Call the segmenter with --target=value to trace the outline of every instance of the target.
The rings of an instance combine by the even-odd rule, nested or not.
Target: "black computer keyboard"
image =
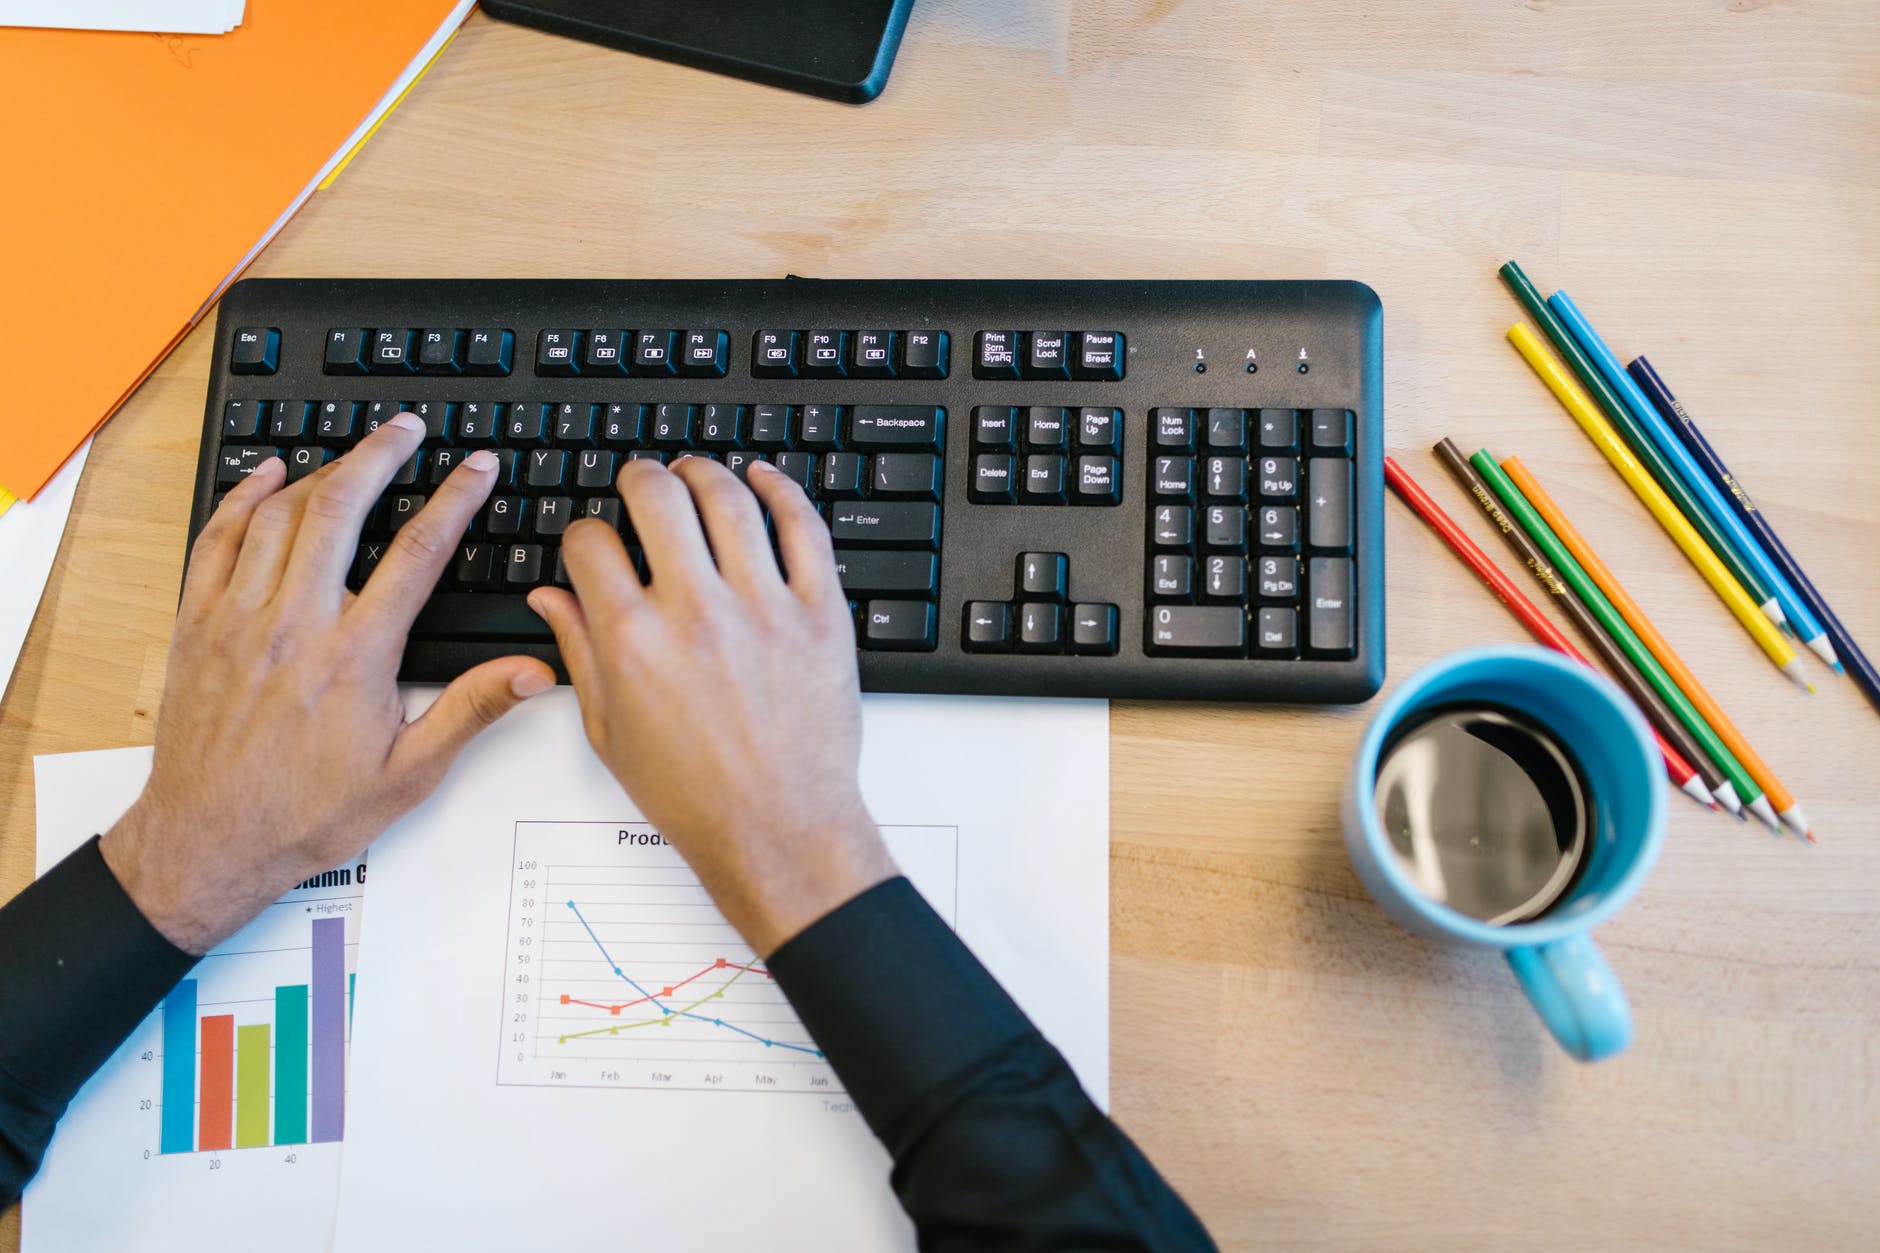
[[[766,458],[808,490],[826,517],[855,615],[862,683],[867,690],[1224,700],[1361,701],[1384,676],[1380,305],[1371,290],[1354,282],[870,281],[785,279],[709,281],[517,280],[248,280],[222,298],[191,530],[193,539],[222,493],[271,454],[285,457],[291,480],[310,473],[402,409],[422,416],[430,435],[387,492],[361,540],[353,582],[366,578],[398,528],[468,451],[488,446],[501,457],[500,483],[414,627],[400,677],[440,682],[489,657],[520,651],[558,662],[551,637],[523,600],[531,586],[567,581],[557,542],[571,519],[597,516],[634,538],[612,483],[623,460],[703,453],[737,471]]]

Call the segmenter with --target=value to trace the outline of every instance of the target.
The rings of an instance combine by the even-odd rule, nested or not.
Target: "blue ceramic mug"
[[[1570,658],[1533,646],[1495,646],[1455,653],[1413,674],[1382,703],[1363,735],[1344,796],[1343,817],[1347,848],[1361,881],[1387,912],[1408,928],[1440,940],[1502,950],[1535,1009],[1563,1048],[1578,1060],[1597,1060],[1624,1050],[1632,1036],[1631,1014],[1624,992],[1588,934],[1634,896],[1662,847],[1666,814],[1660,759],[1642,716],[1611,681]],[[1496,706],[1523,715],[1547,730],[1578,764],[1592,814],[1582,868],[1568,893],[1534,920],[1493,927],[1435,900],[1418,889],[1394,852],[1378,814],[1376,784],[1382,756],[1394,733],[1440,708],[1460,705]]]

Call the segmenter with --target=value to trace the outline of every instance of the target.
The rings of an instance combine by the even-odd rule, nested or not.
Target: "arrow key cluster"
[[[1013,601],[971,601],[964,606],[962,632],[965,651],[981,653],[1012,652],[1042,654],[1114,655],[1118,649],[1118,610],[1114,604],[1070,602],[1069,589],[1069,562],[1064,553],[1021,553],[1015,564],[1015,597]]]

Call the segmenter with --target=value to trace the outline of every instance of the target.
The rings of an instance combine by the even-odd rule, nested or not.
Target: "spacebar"
[[[524,597],[496,594],[452,593],[434,593],[417,616],[410,633],[412,639],[466,639],[549,640],[553,636],[546,623],[530,609]]]

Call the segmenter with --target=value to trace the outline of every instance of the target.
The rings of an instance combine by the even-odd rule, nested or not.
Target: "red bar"
[[[234,1021],[232,1015],[205,1016],[201,1020],[201,1079],[197,1151],[232,1148],[234,1069]]]

